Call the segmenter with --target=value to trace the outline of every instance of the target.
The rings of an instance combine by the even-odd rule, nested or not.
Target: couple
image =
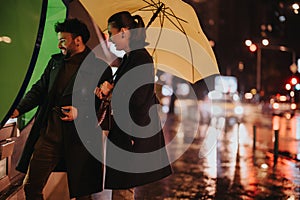
[[[92,194],[103,191],[103,163],[98,157],[103,154],[101,149],[102,145],[100,129],[95,127],[93,112],[101,102],[104,96],[110,93],[114,89],[113,98],[119,100],[113,108],[111,127],[108,134],[106,161],[106,172],[104,188],[113,190],[113,199],[134,199],[134,187],[142,185],[159,180],[171,174],[171,168],[168,162],[167,154],[164,149],[165,143],[163,133],[161,129],[157,112],[153,112],[152,106],[157,103],[153,81],[154,73],[152,58],[144,48],[146,35],[143,22],[140,16],[132,16],[126,11],[113,14],[108,20],[108,30],[111,40],[116,46],[117,50],[124,50],[126,53],[113,78],[111,68],[104,62],[96,58],[86,45],[90,35],[86,25],[76,19],[69,19],[55,25],[55,30],[58,36],[58,47],[62,53],[52,55],[43,74],[21,101],[11,116],[17,117],[38,106],[36,118],[16,169],[26,174],[24,181],[24,189],[27,200],[43,199],[43,189],[52,171],[67,171],[70,198],[83,199],[92,199]],[[75,79],[80,75],[84,83],[79,89],[74,88]],[[81,65],[86,58],[89,64],[98,67],[82,69]],[[92,145],[97,146],[96,155],[87,149]],[[93,98],[96,106],[87,105],[87,99]],[[102,68],[100,82],[98,77],[93,77],[99,72],[98,68]],[[101,87],[94,87],[95,79],[101,83]],[[78,98],[74,105],[74,92]],[[78,135],[85,134],[85,141]],[[74,125],[81,124],[81,129]]]

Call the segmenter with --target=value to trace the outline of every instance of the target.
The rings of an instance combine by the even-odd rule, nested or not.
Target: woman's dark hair
[[[124,11],[113,14],[108,20],[108,24],[109,24],[113,27],[118,29],[121,30],[121,28],[126,28],[131,29],[130,46],[130,48],[134,49],[137,48],[142,48],[148,44],[148,43],[145,42],[146,38],[145,24],[144,23],[141,17],[142,16],[136,15],[132,16],[128,11]]]
[[[71,18],[73,19],[65,19],[65,21],[61,23],[57,22],[55,25],[55,31],[56,33],[61,32],[67,32],[72,34],[73,38],[73,39],[78,36],[81,36],[84,44],[88,41],[90,37],[90,33],[87,27],[84,23],[79,20],[75,18]]]

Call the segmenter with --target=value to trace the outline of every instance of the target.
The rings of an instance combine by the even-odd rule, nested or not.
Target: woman
[[[105,82],[102,85],[95,93],[101,99],[104,95],[108,95],[114,88],[112,99],[113,123],[108,135],[107,145],[105,189],[113,189],[112,199],[134,199],[134,187],[142,185],[162,179],[172,173],[166,150],[164,149],[165,143],[163,133],[161,128],[157,110],[153,109],[153,105],[157,104],[158,100],[155,94],[154,81],[154,68],[152,58],[144,47],[147,43],[145,42],[146,36],[144,22],[140,16],[132,16],[127,10],[113,15],[108,19],[108,32],[110,36],[110,40],[115,44],[117,50],[123,50],[126,52],[121,63],[116,72],[113,83]],[[133,93],[131,88],[137,88]],[[126,114],[129,108],[129,115]]]

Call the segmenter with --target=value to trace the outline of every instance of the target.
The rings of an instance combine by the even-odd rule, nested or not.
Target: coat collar
[[[75,55],[70,58],[66,58],[64,57],[66,56],[61,53],[56,54],[52,55],[53,63],[51,72],[52,70],[50,81],[50,88],[52,88],[53,84],[57,77],[59,71],[65,63],[66,62],[76,62],[80,63],[80,65],[84,62],[85,62],[89,63],[96,59],[95,54],[88,48],[87,47],[84,51]],[[79,76],[83,74],[89,74],[94,73],[91,69],[91,68],[83,66],[84,67],[80,66],[79,70],[78,68],[78,73],[75,73],[71,78],[69,83],[66,87],[63,93],[63,95],[67,95],[72,93],[73,87],[74,82],[77,75],[80,74]],[[90,59],[86,61],[85,60],[85,59]]]

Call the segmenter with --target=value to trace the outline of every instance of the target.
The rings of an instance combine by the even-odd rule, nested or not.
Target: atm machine
[[[0,130],[0,199],[4,199],[16,191],[19,186],[21,186],[25,174],[18,172],[15,168],[22,151],[31,127],[31,123],[25,128],[20,132],[18,125],[17,118],[9,119],[6,123]]]

